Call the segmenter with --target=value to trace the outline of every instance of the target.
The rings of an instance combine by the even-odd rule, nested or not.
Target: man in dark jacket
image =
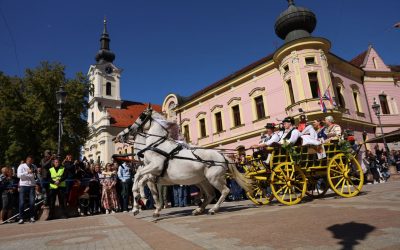
[[[66,174],[66,196],[67,200],[68,200],[71,189],[72,188],[75,177],[76,171],[76,164],[74,164],[73,159],[71,154],[68,154],[64,160],[62,164],[64,166]]]
[[[50,150],[46,150],[44,153],[44,157],[41,159],[40,166],[40,171],[39,169],[40,176],[40,180],[42,191],[42,193],[44,197],[45,202],[44,202],[46,207],[47,206],[49,205],[48,196],[49,198],[49,181],[50,177],[49,170],[51,167],[52,158]]]

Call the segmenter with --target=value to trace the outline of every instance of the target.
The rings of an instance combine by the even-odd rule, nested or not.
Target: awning
[[[135,155],[133,154],[116,154],[112,155],[113,156],[111,157],[115,160],[119,161],[135,163],[138,162],[137,160],[129,158],[129,157],[133,157]]]
[[[400,129],[387,133],[384,134],[385,139],[387,143],[397,142],[400,141]],[[366,143],[383,143],[383,135],[372,138],[366,141]]]

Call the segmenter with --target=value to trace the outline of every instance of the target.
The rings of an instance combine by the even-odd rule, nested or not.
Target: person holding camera
[[[35,196],[35,190],[37,175],[37,167],[33,163],[33,156],[28,156],[25,163],[20,164],[17,170],[17,177],[20,179],[19,184],[19,224],[24,224],[24,216],[25,196],[29,194],[29,207],[28,214],[31,223],[35,222],[34,214]]]

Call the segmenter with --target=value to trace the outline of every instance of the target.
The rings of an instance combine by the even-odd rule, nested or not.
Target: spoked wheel
[[[320,198],[324,196],[328,190],[329,188],[326,178],[312,176],[308,178],[307,179],[307,188],[306,195],[314,199]]]
[[[339,153],[332,158],[329,164],[327,171],[327,175],[329,184],[332,190],[337,194],[343,197],[352,197],[356,195],[361,191],[364,181],[364,177],[362,169],[360,165],[356,159],[351,155],[346,155],[342,153]]]
[[[307,188],[306,182],[306,178],[303,172],[300,168],[296,167],[291,163],[286,162],[280,164],[273,169],[271,177],[271,183],[270,185],[273,193],[276,199],[280,202],[287,205],[293,205],[299,203],[304,196]]]
[[[254,203],[258,205],[265,205],[269,203],[274,197],[269,189],[269,184],[267,181],[263,180],[255,180],[255,182],[252,190],[246,193],[247,197]]]

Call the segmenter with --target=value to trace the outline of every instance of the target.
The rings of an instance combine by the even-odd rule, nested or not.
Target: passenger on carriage
[[[286,140],[289,144],[296,145],[299,139],[302,135],[294,126],[295,123],[293,118],[291,117],[286,117],[282,122],[285,130],[284,130],[279,142],[280,144],[284,144]]]
[[[276,132],[275,130],[275,126],[277,126],[273,123],[267,123],[265,127],[266,129],[266,134],[264,134],[261,138],[260,143],[256,145],[253,145],[252,148],[259,148],[267,146],[271,146],[274,143],[278,143],[280,139],[279,132]]]
[[[322,120],[314,120],[313,123],[314,129],[316,130],[317,134],[317,139],[321,141],[323,143],[327,138],[326,132],[325,134],[326,128]]]
[[[342,130],[340,126],[337,123],[336,125],[334,119],[332,116],[328,116],[325,118],[325,122],[327,127],[326,132],[327,138],[326,142],[330,142],[337,141],[341,138],[342,134]]]
[[[317,133],[311,123],[308,123],[307,117],[305,115],[301,115],[300,118],[299,126],[297,126],[301,128],[299,130],[301,133],[302,145],[320,145],[321,143],[318,139]]]

